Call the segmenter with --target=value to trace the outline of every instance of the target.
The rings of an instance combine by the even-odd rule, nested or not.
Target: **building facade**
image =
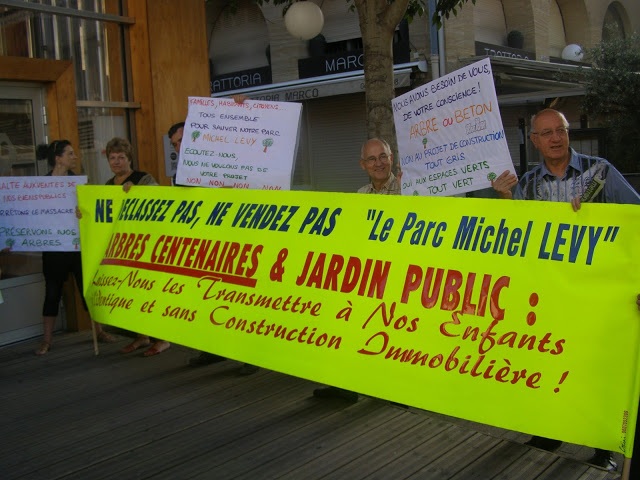
[[[520,172],[526,171],[531,163],[539,162],[538,154],[527,139],[531,115],[546,107],[552,107],[563,111],[570,123],[572,145],[576,150],[596,155],[606,156],[605,133],[596,123],[581,112],[580,106],[584,87],[574,79],[580,68],[590,65],[580,62],[580,56],[573,56],[571,46],[576,45],[586,52],[611,35],[626,37],[640,30],[640,2],[629,0],[530,0],[524,1],[478,0],[473,8],[465,8],[454,18],[449,19],[445,26],[446,63],[449,70],[487,55],[491,58],[499,104],[512,158]],[[522,44],[510,46],[510,37],[520,37]]]
[[[285,28],[282,6],[257,5],[251,0],[0,0],[0,175],[45,175],[48,167],[35,159],[35,145],[61,138],[70,139],[80,157],[78,172],[88,174],[90,183],[103,184],[111,175],[104,154],[105,145],[114,135],[128,138],[135,148],[135,168],[149,172],[163,185],[169,185],[175,161],[164,137],[170,125],[186,118],[188,96],[228,96],[239,92],[255,99],[302,102],[303,116],[292,189],[353,192],[368,181],[358,163],[360,146],[366,137],[363,46],[357,14],[346,0],[312,0],[324,13],[322,34],[308,42],[293,38]],[[627,36],[640,28],[640,1],[628,0],[477,0],[476,4],[468,3],[439,30],[431,27],[430,14],[399,24],[393,39],[394,85],[399,94],[486,56],[491,58],[500,109],[513,162],[522,172],[539,159],[527,140],[530,115],[551,105],[566,112],[571,125],[573,146],[586,153],[602,153],[604,131],[593,127],[579,109],[583,86],[568,78],[580,68],[579,58],[562,52],[575,43],[588,50],[608,35]],[[6,301],[0,305],[0,328],[0,345],[39,334],[43,284],[39,254],[0,254],[0,287]],[[67,288],[67,323],[61,315],[58,327],[85,328],[89,325],[74,288]],[[436,0],[425,2],[432,11]]]
[[[628,36],[640,26],[640,3],[632,0],[477,0],[475,5],[470,2],[444,22],[443,30],[437,31],[430,26],[430,14],[399,26],[394,40],[395,86],[398,94],[487,56],[491,58],[497,95],[513,162],[522,171],[538,159],[535,149],[526,141],[531,114],[551,105],[566,112],[571,124],[573,145],[585,153],[604,154],[603,131],[589,128],[591,122],[580,113],[580,99],[585,89],[571,77],[584,65],[562,52],[567,46],[577,44],[584,50],[595,46],[611,28],[615,35]],[[367,181],[357,162],[361,143],[366,135],[364,122],[365,112],[362,45],[357,14],[345,0],[313,0],[322,10],[326,22],[320,36],[309,41],[296,40],[287,33],[282,15],[282,6],[257,5],[247,0],[231,5],[227,2],[207,2],[207,15],[212,95],[244,94],[256,99],[303,102],[304,115],[300,146],[292,188],[328,191],[353,191]],[[432,10],[436,1],[426,2]]]

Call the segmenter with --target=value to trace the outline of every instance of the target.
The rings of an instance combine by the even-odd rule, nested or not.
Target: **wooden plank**
[[[362,477],[368,479],[384,480],[392,478],[395,479],[402,479],[407,478],[433,462],[437,462],[439,458],[445,455],[459,445],[474,435],[473,431],[467,431],[456,425],[450,425],[450,427],[421,444],[417,445],[403,455],[396,458],[391,462],[369,475]]]
[[[351,455],[355,451],[350,444],[343,448],[342,457],[349,461],[337,466],[331,457],[326,453],[321,459],[328,465],[336,465],[334,470],[321,477],[327,479],[361,478],[367,475],[375,473],[378,469],[387,465],[428,439],[439,434],[451,425],[433,418],[423,417],[421,421],[419,417],[412,421],[410,426],[392,437],[368,436],[364,438],[358,439],[363,446],[367,446],[366,450],[362,449],[357,455]],[[304,466],[307,468],[319,459],[309,462],[305,458],[315,454],[314,450],[307,452],[302,451],[297,454],[308,463]],[[295,472],[288,472],[289,477],[291,474]],[[332,450],[331,455],[336,454]]]
[[[4,80],[14,81],[47,82],[54,82],[72,65],[71,61],[44,59],[34,59],[22,57],[0,56],[0,78]]]
[[[154,98],[152,76],[152,62],[149,39],[148,9],[153,8],[152,2],[146,0],[126,1],[127,8],[126,15],[136,18],[136,23],[128,28],[131,76],[130,77],[130,87],[134,96],[128,100],[138,102],[142,106],[134,111],[135,123],[135,128],[130,139],[135,148],[136,157],[135,162],[136,169],[152,174],[153,178],[158,179],[159,167],[156,137],[156,127],[154,119]]]
[[[278,419],[264,418],[259,422],[258,428],[251,428],[245,433],[226,438],[225,443],[212,450],[191,457],[188,463],[158,473],[158,478],[174,478],[183,474],[187,478],[210,478],[213,472],[217,478],[230,478],[248,457],[254,454],[268,456],[269,449],[274,456],[281,455],[293,445],[303,444],[313,437],[325,435],[330,432],[348,425],[354,428],[361,422],[376,422],[394,415],[380,402],[365,400],[346,407],[330,402],[311,399],[304,408],[300,406],[300,410],[294,411],[293,415],[286,415]],[[316,410],[323,411],[323,415],[309,413]]]
[[[63,475],[67,478],[117,478],[132,475],[136,477],[154,469],[145,467],[147,462],[160,465],[166,460],[171,464],[182,461],[184,453],[188,454],[193,443],[208,445],[211,440],[211,433],[218,430],[219,425],[225,421],[225,416],[230,416],[239,421],[250,423],[254,422],[257,409],[243,408],[238,412],[238,407],[245,407],[247,398],[251,401],[251,391],[236,396],[237,404],[227,406],[225,412],[215,408],[215,414],[207,414],[206,396],[199,409],[174,419],[162,414],[149,417],[144,421],[131,423],[127,428],[119,428],[120,435],[111,434],[107,438],[90,443],[88,447],[80,450],[77,445],[73,450],[73,457],[61,459],[53,465],[49,464],[48,469],[49,474]],[[281,402],[272,406],[282,410],[291,409],[291,404]],[[266,410],[272,411],[273,407]]]
[[[561,479],[572,480],[580,478],[589,468],[587,465],[581,464],[571,460],[560,457],[539,475],[535,479],[542,480],[548,480]]]
[[[210,97],[209,48],[207,41],[205,3],[201,0],[183,0],[179,2],[172,0],[154,0],[148,14],[154,102],[154,121],[157,126],[156,147],[158,152],[163,152],[162,135],[166,134],[171,125],[185,120],[187,113],[189,96]],[[165,175],[164,168],[160,168],[158,180],[169,185],[169,180]]]
[[[124,452],[146,446],[156,440],[165,438],[169,433],[174,434],[219,416],[227,414],[244,405],[245,400],[250,403],[254,401],[252,388],[237,389],[235,398],[226,405],[217,405],[213,411],[205,408],[212,402],[204,395],[202,404],[194,406],[195,410],[184,411],[178,406],[172,409],[166,410],[166,396],[161,391],[156,394],[162,398],[157,398],[164,410],[160,412],[154,409],[153,396],[149,397],[143,393],[134,395],[138,402],[128,406],[136,415],[128,415],[121,404],[116,407],[120,409],[120,419],[116,415],[118,411],[103,411],[105,417],[96,434],[86,438],[79,438],[72,431],[69,436],[75,440],[73,444],[68,446],[57,445],[55,441],[49,444],[49,449],[18,470],[19,474],[36,472],[44,465],[48,465],[48,475],[67,473],[91,466],[106,458],[111,458]],[[265,379],[261,386],[268,392],[271,388],[271,393],[279,391],[289,379],[282,375],[281,382]],[[79,417],[77,423],[86,425],[86,419]],[[118,432],[104,437],[104,432]]]
[[[217,405],[208,397],[217,393],[213,389],[204,387],[196,388],[198,381],[191,381],[191,387],[186,390],[180,385],[159,393],[153,393],[143,388],[139,391],[126,391],[124,398],[133,400],[117,403],[117,396],[123,397],[122,391],[108,398],[103,409],[93,409],[89,412],[73,412],[73,417],[68,419],[57,428],[52,425],[33,425],[42,432],[29,445],[30,451],[38,454],[38,459],[49,454],[55,457],[57,449],[80,452],[91,449],[95,438],[110,429],[122,429],[122,436],[130,435],[153,428],[155,424],[162,421],[159,415],[170,416],[173,421],[194,414],[193,408],[203,409]],[[23,426],[25,443],[33,432]],[[235,380],[234,376],[227,375],[228,381],[225,387],[230,388]],[[212,384],[221,385],[213,375],[207,382]],[[33,417],[32,423],[37,424],[39,418]],[[3,452],[3,456],[12,454],[7,447],[7,452]],[[244,390],[249,392],[251,388],[244,384]],[[104,444],[108,443],[108,439],[101,439]],[[22,440],[17,435],[12,440]],[[242,388],[236,388],[236,392],[241,392]],[[155,395],[157,401],[151,401]],[[144,404],[144,408],[140,408],[140,403]],[[109,401],[115,406],[108,406]],[[51,447],[52,441],[55,447]]]
[[[612,478],[610,473],[604,470],[597,469],[593,468],[590,468],[579,477],[578,480],[602,480]],[[619,478],[616,474],[615,477],[617,479]]]
[[[407,479],[413,479],[438,478],[447,479],[451,478],[465,467],[497,444],[499,440],[495,438],[479,433],[475,433],[458,445],[416,472],[412,475],[407,477]]]
[[[466,467],[461,471],[451,477],[452,480],[484,480],[488,478],[492,478],[499,474],[506,468],[516,463],[518,459],[528,451],[527,447],[523,445],[503,440],[494,447]]]
[[[535,449],[527,449],[527,451],[520,457],[518,461],[509,465],[505,468],[499,474],[495,476],[494,480],[512,480],[510,479],[526,480],[537,479],[541,473],[547,470],[558,461],[558,457],[550,453]]]
[[[258,459],[251,458],[249,463],[243,462],[242,458],[237,459],[236,470],[242,469],[243,477],[254,478],[264,472],[269,476],[278,476],[284,479],[290,478],[295,479],[304,478],[310,480],[314,478],[324,477],[352,460],[372,450],[379,443],[383,443],[398,435],[404,430],[423,422],[420,418],[405,412],[385,408],[373,422],[370,417],[356,423],[348,423],[330,431],[320,425],[312,432],[295,432],[295,438],[281,438],[273,451],[265,449],[261,452],[251,452],[259,455]],[[284,443],[296,445],[295,449],[288,451],[282,449]],[[232,471],[234,478],[239,472]]]
[[[247,377],[236,376],[241,363],[228,361],[194,369],[185,365],[193,350],[175,345],[162,355],[145,359],[140,352],[122,356],[118,350],[131,339],[122,336],[117,344],[103,346],[104,355],[93,357],[89,332],[55,335],[55,349],[42,359],[32,354],[36,341],[0,349],[0,468],[4,479],[34,479],[191,478],[243,478],[408,479],[585,480],[612,480],[619,475],[586,465],[582,458],[592,449],[567,445],[561,450],[580,456],[568,458],[522,445],[527,436],[515,435],[519,442],[504,439],[514,433],[423,411],[399,409],[377,399],[365,398],[355,404],[312,398],[313,382],[266,370]]]

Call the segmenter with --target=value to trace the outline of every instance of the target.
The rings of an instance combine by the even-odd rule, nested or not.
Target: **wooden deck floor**
[[[374,398],[363,398],[355,404],[313,398],[314,383],[267,370],[246,377],[238,376],[239,363],[231,361],[195,368],[186,364],[193,351],[177,346],[158,356],[145,359],[140,351],[125,356],[118,352],[130,339],[120,336],[117,344],[101,345],[101,355],[94,357],[89,332],[56,335],[51,353],[41,359],[32,353],[38,342],[28,342],[0,349],[0,476],[4,479],[253,479],[506,479],[615,479],[620,474],[591,467],[584,463],[594,450],[565,443],[557,455],[523,446],[529,436],[411,408],[405,409]]]

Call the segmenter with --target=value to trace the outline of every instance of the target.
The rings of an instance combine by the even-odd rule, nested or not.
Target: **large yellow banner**
[[[575,214],[569,204],[456,198],[412,197],[303,192],[279,192],[169,187],[133,187],[128,194],[116,187],[79,186],[78,195],[83,218],[80,223],[86,301],[95,320],[300,377],[397,402],[518,431],[631,454],[640,381],[637,371],[640,315],[634,302],[640,290],[639,248],[640,207],[586,204]]]

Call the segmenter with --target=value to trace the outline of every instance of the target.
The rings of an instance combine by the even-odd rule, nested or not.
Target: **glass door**
[[[38,161],[35,154],[37,144],[47,143],[46,130],[45,91],[41,85],[0,82],[0,177],[45,175],[48,171],[46,161]],[[37,252],[5,252],[0,252],[0,293],[2,299],[0,305],[0,346],[40,335],[42,331],[42,307],[44,295],[44,279],[42,275],[41,253]],[[59,315],[56,325],[56,330],[62,328],[62,315]],[[0,210],[2,205],[2,191],[0,191]],[[7,245],[0,245],[0,250],[6,249]],[[2,215],[0,215],[0,226],[2,226]]]
[[[39,167],[45,170],[40,172],[35,156],[36,144],[45,143],[46,114],[44,108],[44,88],[40,86],[34,87],[6,82],[0,82],[0,176],[19,176],[42,175],[47,173],[46,162]]]

